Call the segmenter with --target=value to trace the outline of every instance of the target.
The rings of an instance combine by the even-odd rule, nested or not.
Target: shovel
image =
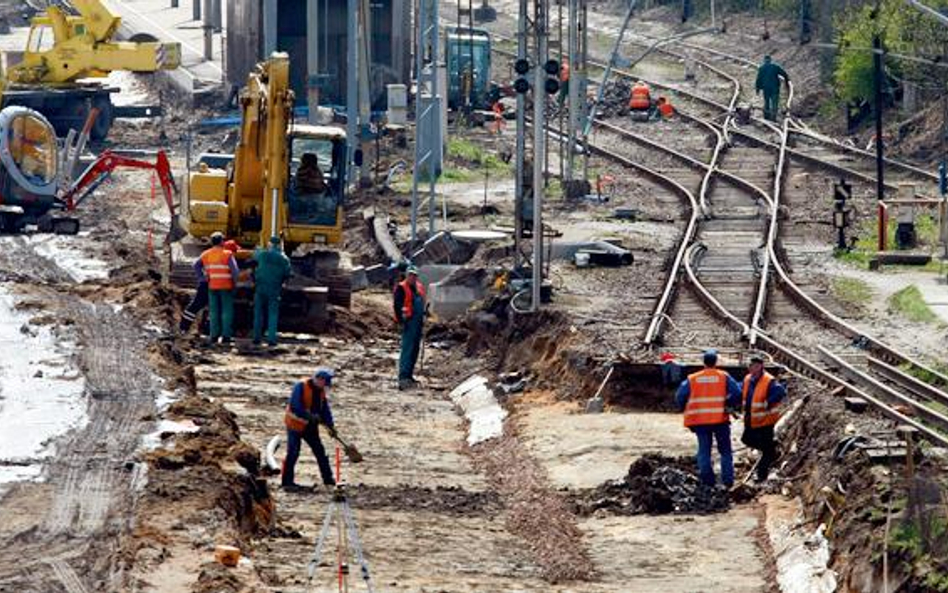
[[[363,461],[363,456],[354,445],[347,443],[340,437],[334,429],[327,427],[328,434],[343,447],[343,450],[348,459],[353,463],[359,463]]]

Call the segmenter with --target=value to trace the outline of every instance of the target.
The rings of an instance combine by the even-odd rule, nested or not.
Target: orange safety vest
[[[287,428],[295,432],[300,432],[304,431],[308,424],[307,420],[293,414],[290,404],[288,403],[286,407],[284,421]],[[303,388],[303,394],[302,396],[304,408],[308,411],[313,411],[314,391],[311,381],[307,378],[302,380]],[[325,392],[320,389],[320,399],[325,400]]]
[[[650,90],[648,86],[639,82],[634,85],[631,92],[631,96],[629,104],[629,108],[633,110],[648,110],[651,106]]]
[[[771,409],[768,405],[767,397],[770,385],[774,378],[771,374],[765,372],[756,383],[750,406],[750,417],[744,419],[749,428],[757,428],[776,425],[782,413],[778,405]],[[749,373],[743,380],[742,401],[742,408],[746,409],[751,376]]]
[[[662,117],[667,119],[672,117],[674,114],[674,109],[670,102],[666,101],[658,105],[659,111]]]
[[[727,373],[721,370],[713,368],[706,368],[688,376],[690,395],[684,411],[684,425],[688,427],[723,424],[729,421],[726,410],[727,386]]]
[[[220,246],[215,246],[203,252],[200,258],[202,262],[205,275],[210,290],[232,290],[234,287],[234,281],[229,263],[233,255],[230,251],[224,249]]]
[[[403,319],[410,319],[413,315],[413,295],[412,282],[411,284],[407,278],[398,284],[404,289],[404,299],[402,309]],[[424,299],[426,298],[426,293],[424,285],[416,280],[414,283],[417,287],[419,295]]]

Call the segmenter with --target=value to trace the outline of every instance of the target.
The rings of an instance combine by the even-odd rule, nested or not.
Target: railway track
[[[647,174],[657,183],[673,189],[692,209],[644,341],[649,345],[661,344],[664,323],[675,318],[683,325],[696,314],[695,305],[709,309],[745,339],[751,347],[763,349],[793,369],[837,388],[841,392],[867,401],[888,418],[912,426],[931,440],[948,446],[948,417],[938,409],[948,403],[948,378],[923,363],[844,321],[796,284],[781,261],[779,211],[784,183],[791,164],[820,169],[867,184],[876,182],[868,167],[868,154],[821,137],[788,118],[780,128],[756,120],[756,131],[731,128],[728,117],[721,124],[707,117],[708,107],[730,112],[741,94],[740,81],[716,67],[718,75],[731,78],[734,90],[729,105],[658,81],[646,81],[653,86],[688,96],[691,102],[705,106],[700,115],[677,109],[689,126],[684,143],[679,135],[675,146],[609,121],[596,119],[596,144],[590,143],[588,149]],[[816,328],[819,344],[790,346],[767,327],[770,304],[778,295],[784,305],[791,303]],[[681,167],[643,165],[640,161],[657,161],[657,157],[632,158],[600,145],[606,137],[605,143],[616,147],[626,140],[677,161]],[[905,163],[889,165],[911,180],[931,182],[930,174]],[[693,290],[680,290],[682,276],[687,278]],[[692,145],[703,137],[713,139],[703,147]],[[714,146],[705,162],[700,161],[709,143]],[[792,137],[806,148],[789,146]],[[635,77],[619,70],[617,76]]]

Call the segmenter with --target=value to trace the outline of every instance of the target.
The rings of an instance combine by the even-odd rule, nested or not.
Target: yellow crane
[[[346,133],[337,127],[294,124],[292,116],[294,97],[289,81],[289,56],[285,53],[274,53],[269,60],[258,65],[248,77],[247,84],[238,97],[241,112],[239,140],[233,155],[210,154],[200,156],[197,171],[191,171],[180,209],[182,227],[189,235],[172,245],[172,281],[184,287],[196,283],[190,266],[207,246],[206,238],[218,231],[246,248],[265,247],[272,235],[282,238],[286,253],[291,254],[296,275],[294,284],[301,290],[285,292],[283,308],[294,308],[296,315],[288,315],[286,325],[293,317],[315,318],[325,313],[325,301],[348,305],[350,279],[338,269],[338,254],[319,250],[314,247],[341,243],[343,235],[343,209],[346,191]]]
[[[122,20],[100,0],[70,0],[75,15],[58,6],[51,6],[31,20],[28,42],[21,61],[0,74],[0,94],[3,106],[22,105],[42,112],[61,133],[70,128],[80,129],[92,107],[100,110],[91,136],[97,140],[105,137],[112,123],[113,111],[110,95],[117,90],[98,83],[80,83],[86,79],[103,78],[113,71],[150,72],[176,69],[180,64],[180,44],[154,41],[116,41],[115,37]]]

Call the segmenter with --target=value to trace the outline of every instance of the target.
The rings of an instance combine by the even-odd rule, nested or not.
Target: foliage
[[[837,95],[844,101],[873,100],[873,61],[871,51],[874,36],[878,33],[885,51],[922,57],[941,55],[948,40],[948,30],[936,20],[920,11],[906,7],[904,0],[883,0],[876,20],[874,2],[850,6],[839,15],[836,25],[838,42],[842,49],[837,57],[834,75]],[[928,64],[901,60],[892,56],[884,58],[884,66],[888,79],[911,80],[922,83],[937,83],[943,86],[945,72]],[[926,3],[936,9],[948,7],[948,0],[931,0]]]

